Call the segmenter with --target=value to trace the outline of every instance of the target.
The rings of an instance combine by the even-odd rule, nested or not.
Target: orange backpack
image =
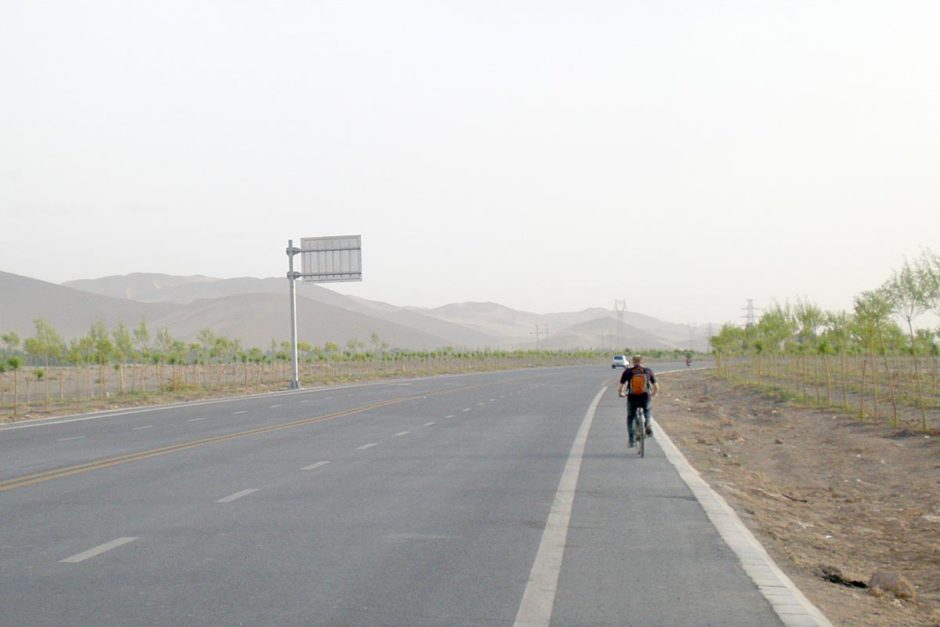
[[[629,382],[630,395],[639,395],[646,394],[648,390],[648,376],[646,372],[642,367],[632,368],[632,373]]]

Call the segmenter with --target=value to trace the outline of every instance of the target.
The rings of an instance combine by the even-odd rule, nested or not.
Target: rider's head
[[[632,361],[634,365],[639,365],[642,363],[643,357],[637,354],[632,356]]]

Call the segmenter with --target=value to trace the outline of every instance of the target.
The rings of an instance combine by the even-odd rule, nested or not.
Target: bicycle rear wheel
[[[643,408],[638,408],[636,414],[635,427],[637,449],[640,457],[645,457],[646,424],[645,411]]]

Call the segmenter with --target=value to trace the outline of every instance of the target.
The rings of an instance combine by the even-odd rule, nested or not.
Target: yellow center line
[[[0,493],[74,475],[183,451],[203,446],[225,442],[249,436],[262,434],[319,423],[417,399],[492,385],[487,383],[444,390],[391,399],[319,416],[305,418],[289,422],[250,429],[243,431],[200,439],[143,451],[125,454],[61,468],[38,472],[0,481]]]
[[[271,425],[223,435],[209,437],[134,453],[125,454],[66,467],[29,474],[0,482],[0,492],[11,490],[90,471],[143,460],[212,444],[220,443],[249,436],[270,433],[280,430],[310,425],[364,412],[413,399],[414,397],[404,397],[371,404],[351,409],[275,425]]]

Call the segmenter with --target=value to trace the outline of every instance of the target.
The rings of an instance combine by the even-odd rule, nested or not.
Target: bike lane
[[[671,447],[654,421],[655,436],[647,442],[646,458],[641,458],[627,444],[624,403],[613,385],[600,400],[584,452],[551,619],[551,624],[634,625],[827,625],[825,618],[791,599],[787,587],[755,582],[755,566],[762,572],[772,567],[760,562],[754,551],[745,551],[742,565],[740,541],[729,535],[734,551],[713,520],[718,507],[707,500],[700,485],[693,491],[686,482],[692,469],[674,465],[663,449]],[[672,447],[670,458],[681,457]]]

